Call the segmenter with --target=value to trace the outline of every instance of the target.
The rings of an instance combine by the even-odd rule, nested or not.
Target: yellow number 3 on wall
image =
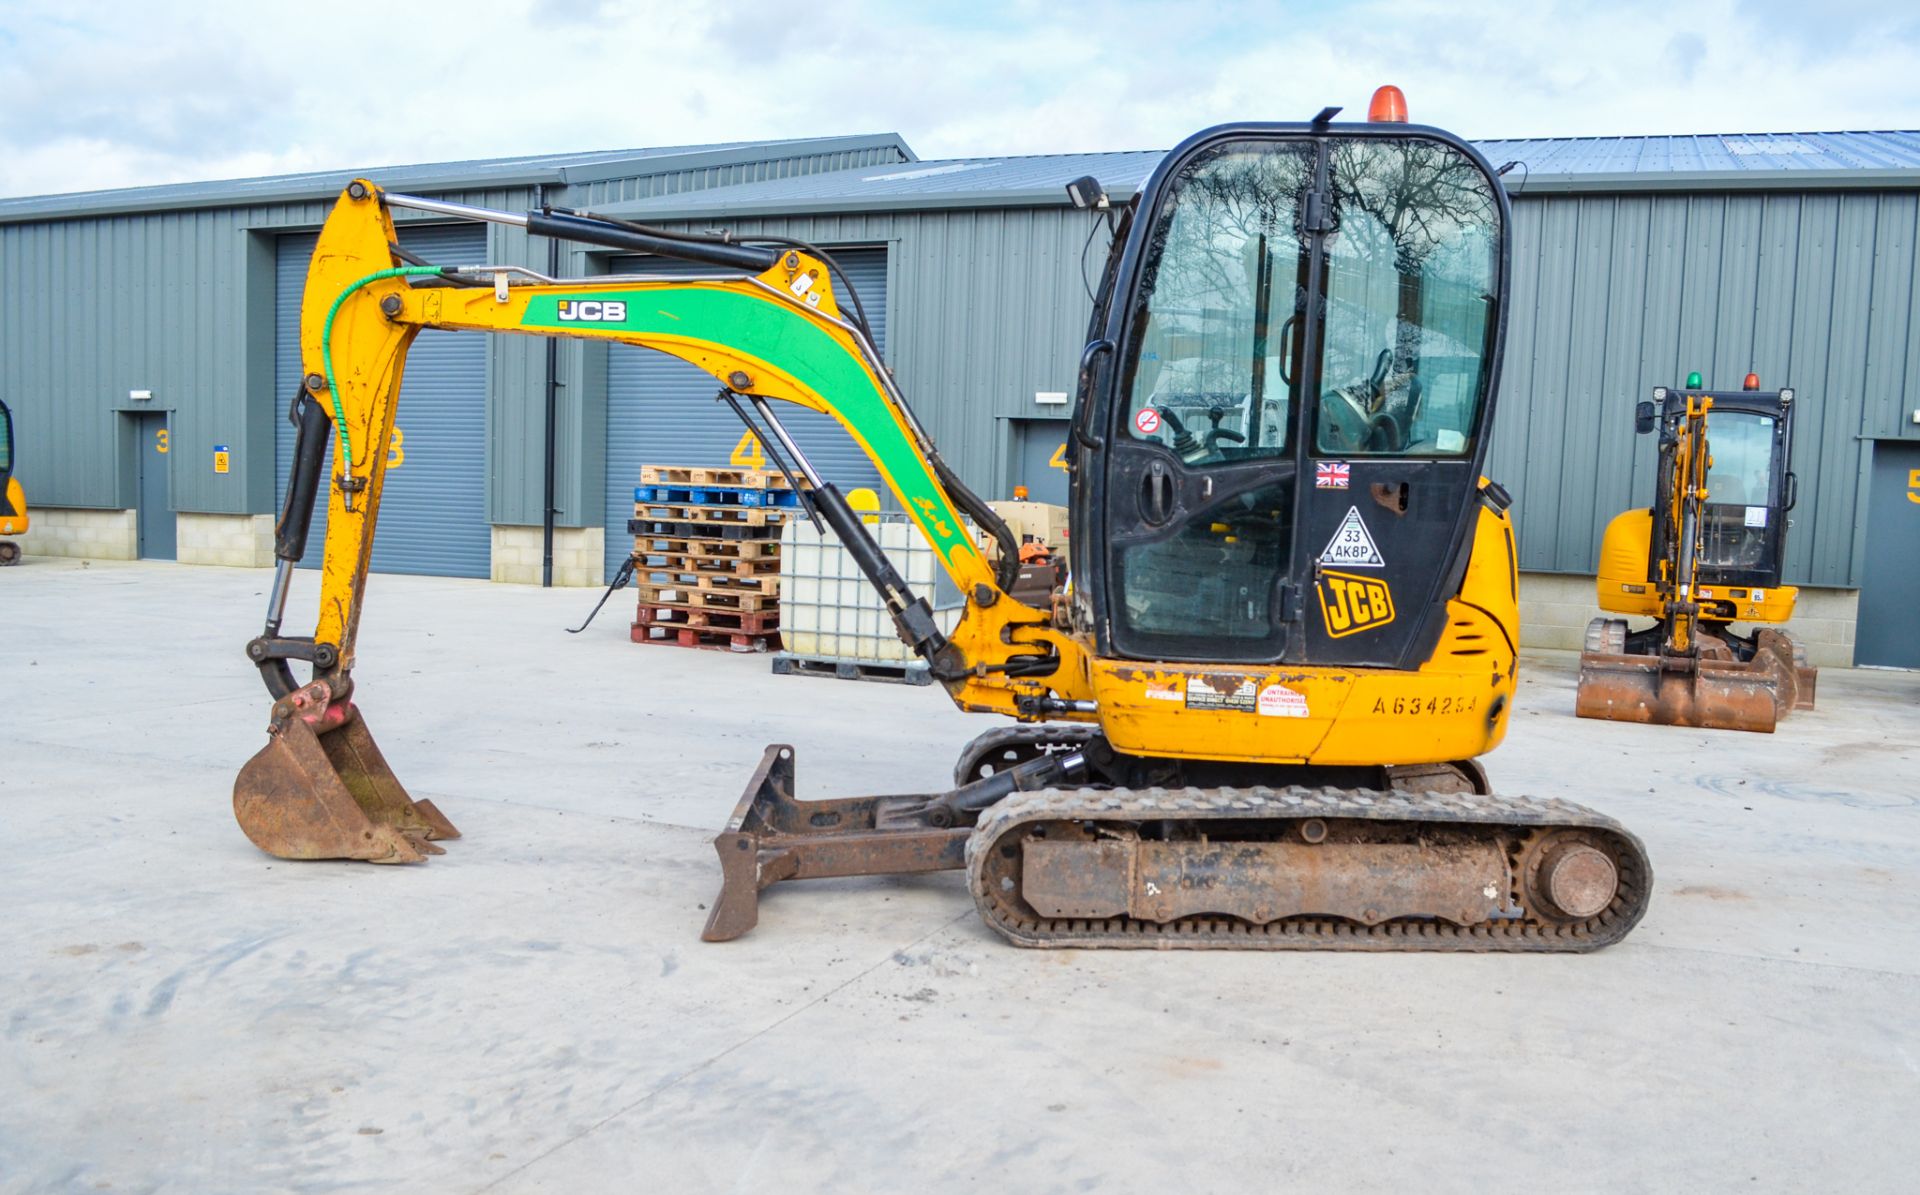
[[[1909,501],[1920,504],[1920,470],[1911,470],[1909,474],[1909,486],[1906,495]]]
[[[170,449],[170,441],[169,430],[165,428],[156,430],[156,451],[160,454],[167,454]]]
[[[403,430],[396,424],[391,433],[386,467],[390,470],[401,467],[405,460]]]

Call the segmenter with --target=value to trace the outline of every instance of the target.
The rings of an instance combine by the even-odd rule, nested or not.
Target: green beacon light
[[[1697,390],[1703,387],[1702,375],[1698,371],[1689,372],[1685,385],[1688,390]]]

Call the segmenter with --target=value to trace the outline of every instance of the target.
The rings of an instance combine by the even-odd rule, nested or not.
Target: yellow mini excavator
[[[1115,207],[1091,177],[1067,183],[1068,196],[1114,236],[1081,364],[1071,429],[1072,595],[1044,610],[1009,596],[1020,553],[1006,525],[945,465],[879,356],[857,299],[827,253],[795,241],[678,233],[579,210],[493,211],[350,184],[319,235],[303,303],[297,457],[277,531],[278,568],[264,632],[247,646],[274,698],[268,742],[237,778],[234,810],[252,841],[279,857],[415,862],[458,834],[437,808],[410,798],[376,749],[351,677],[401,366],[423,327],[558,336],[641,345],[697,364],[769,449],[884,598],[900,633],[962,709],[1017,719],[966,746],[945,792],[801,801],[792,747],[770,745],[716,844],[723,883],[704,936],[730,940],[755,925],[763,889],[785,879],[962,869],[985,922],[1021,946],[1585,951],[1620,939],[1644,914],[1652,877],[1640,842],[1606,816],[1560,801],[1493,796],[1477,758],[1503,738],[1515,690],[1517,581],[1507,493],[1481,475],[1504,329],[1510,216],[1505,192],[1481,155],[1449,133],[1399,122],[1336,123],[1330,108],[1309,123],[1221,125],[1171,151],[1133,202]],[[826,412],[848,428],[967,599],[964,617],[946,633],[780,423],[780,403]],[[427,266],[398,256],[391,214],[397,208],[518,225],[528,233],[703,264],[706,273],[553,279],[511,265]],[[290,570],[302,555],[313,499],[330,471],[319,619],[311,636],[282,634]],[[968,516],[1002,545],[994,563],[967,532]]]
[[[1757,375],[1748,374],[1740,391],[1706,391],[1695,372],[1682,389],[1659,388],[1636,408],[1638,433],[1660,433],[1655,504],[1616,515],[1605,530],[1596,582],[1598,604],[1608,613],[1654,618],[1653,625],[1633,632],[1625,618],[1595,618],[1587,628],[1576,697],[1576,713],[1581,717],[1769,733],[1791,709],[1814,707],[1816,677],[1802,646],[1782,629],[1796,606],[1797,588],[1781,584],[1788,518],[1798,491],[1789,463],[1795,398],[1791,388],[1762,393]],[[1734,631],[1735,622],[1755,625],[1750,635]]]
[[[0,401],[0,536],[21,535],[29,529],[30,521],[22,487],[14,477],[14,442],[11,412],[4,401]],[[0,566],[15,565],[21,557],[20,545],[10,540],[0,539]]]

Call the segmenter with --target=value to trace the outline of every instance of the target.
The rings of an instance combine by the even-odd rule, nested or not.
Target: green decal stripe
[[[653,291],[595,292],[531,296],[520,326],[569,332],[601,331],[692,338],[763,361],[785,373],[829,403],[840,421],[865,445],[945,559],[953,559],[958,548],[977,555],[977,548],[965,534],[957,514],[894,416],[885,397],[864,365],[821,327],[802,314],[772,301],[733,291],[692,287]],[[561,320],[558,307],[562,302],[625,303],[623,320]]]

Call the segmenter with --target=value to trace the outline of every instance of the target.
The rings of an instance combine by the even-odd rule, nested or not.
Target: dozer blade
[[[961,868],[970,827],[877,829],[877,819],[888,804],[922,802],[927,798],[874,796],[801,802],[794,798],[794,753],[791,745],[770,745],[724,831],[713,840],[722,867],[722,886],[701,937],[708,942],[728,941],[747,933],[757,922],[759,893],[775,882],[796,879],[927,872]]]
[[[1720,659],[1587,652],[1581,655],[1575,713],[1581,717],[1653,724],[1772,733],[1779,719],[1793,704],[1794,675],[1790,667],[1783,670],[1775,653],[1762,651],[1746,664]]]
[[[277,704],[268,744],[242,768],[234,787],[235,816],[250,840],[267,853],[286,859],[355,859],[378,863],[412,863],[443,852],[432,840],[459,838],[459,833],[429,800],[412,801],[386,763],[358,711],[349,702],[330,703],[324,683],[304,687]]]

